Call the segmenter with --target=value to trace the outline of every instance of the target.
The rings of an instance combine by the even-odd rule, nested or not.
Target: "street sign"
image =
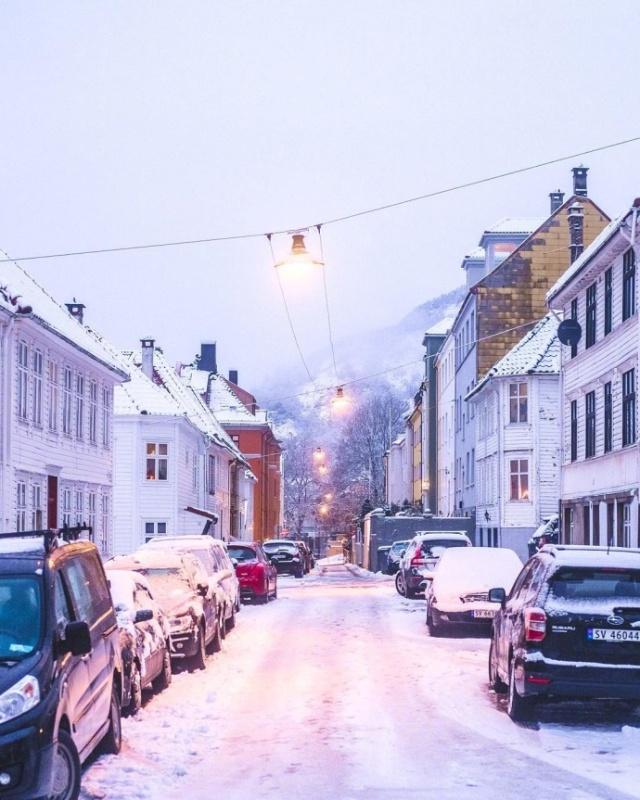
[[[581,327],[578,321],[570,318],[562,321],[559,326],[557,332],[558,338],[562,344],[570,346],[576,345],[580,340],[582,333]]]

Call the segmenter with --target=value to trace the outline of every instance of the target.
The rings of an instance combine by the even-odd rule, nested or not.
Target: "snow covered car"
[[[490,589],[496,586],[503,586],[510,590],[522,567],[522,562],[512,549],[473,547],[469,548],[450,548],[443,553],[433,571],[428,575],[425,592],[426,604],[426,623],[432,636],[440,635],[456,624],[462,624],[489,627],[497,610],[495,603],[489,602],[488,595]]]
[[[304,561],[304,570],[305,574],[310,572],[313,567],[313,558],[310,550],[308,546],[304,541],[300,540],[294,540],[294,542],[298,547],[303,555]]]
[[[384,572],[390,575],[394,575],[399,571],[400,561],[406,550],[411,540],[400,540],[393,542],[387,553],[387,560]]]
[[[471,547],[472,543],[465,533],[456,531],[425,532],[417,533],[408,545],[406,550],[400,561],[395,581],[396,590],[403,596],[410,598],[424,591],[427,577],[435,567],[439,558],[448,548],[465,547]]]
[[[508,715],[516,721],[530,718],[536,702],[546,699],[587,698],[598,699],[624,699],[640,705],[640,550],[610,547],[546,545],[526,563],[509,593],[505,587],[493,588],[488,599],[498,604],[489,654],[489,682],[494,691],[508,691]]]
[[[296,543],[291,540],[268,540],[263,543],[263,548],[268,558],[275,567],[279,573],[286,573],[294,575],[297,579],[304,577],[304,557]]]
[[[189,535],[157,536],[149,540],[141,549],[168,549],[183,553],[190,553],[198,559],[207,576],[211,592],[215,597],[221,616],[220,633],[223,639],[227,631],[235,627],[235,614],[240,610],[241,602],[239,582],[223,541],[204,534],[187,534]]]
[[[268,559],[259,543],[229,543],[228,548],[228,553],[235,565],[236,572],[240,585],[240,589],[243,600],[254,600],[258,602],[267,603],[270,597],[277,598],[277,570]]]
[[[171,657],[177,659],[186,659],[192,669],[204,669],[206,665],[206,649],[219,650],[221,646],[220,613],[215,598],[211,596],[208,580],[197,558],[191,554],[151,548],[138,550],[134,554],[113,557],[108,563],[108,568],[128,570],[140,573],[146,578],[155,598],[170,622],[170,635]]]
[[[170,652],[170,626],[167,618],[153,597],[149,584],[141,573],[109,568],[107,575],[119,627],[123,669],[123,685],[122,700],[123,708],[130,714],[135,714],[142,706],[142,691],[151,686],[159,692],[171,683],[172,676]]]

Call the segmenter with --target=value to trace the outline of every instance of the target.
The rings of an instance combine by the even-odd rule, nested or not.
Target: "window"
[[[85,384],[85,378],[79,374],[76,377],[76,417],[75,421],[76,425],[76,439],[82,439],[84,434],[83,424],[84,422],[84,406]]]
[[[591,391],[586,394],[585,399],[585,457],[588,458],[595,456],[596,438],[596,421],[595,398],[595,391]]]
[[[32,409],[32,417],[34,425],[38,426],[42,426],[42,411],[43,389],[43,353],[39,350],[33,350],[33,375],[32,398],[33,402]]]
[[[96,517],[96,495],[95,491],[90,491],[87,495],[87,503],[88,525],[90,526],[92,533],[96,534],[95,533]]]
[[[75,521],[76,525],[80,525],[84,522],[83,518],[84,514],[84,495],[82,489],[76,489],[75,494]]]
[[[103,571],[97,558],[92,555],[85,555],[71,560],[64,565],[63,570],[70,592],[78,619],[87,622],[91,627],[104,615],[109,611],[111,604],[111,599]]]
[[[623,447],[632,444],[636,441],[636,404],[635,381],[635,370],[631,369],[623,374],[622,379],[622,384],[623,402],[622,400],[623,426]]]
[[[198,472],[199,474],[198,465],[198,456],[195,452],[192,456],[192,488],[197,491],[198,485]]]
[[[157,535],[167,535],[167,522],[157,522],[149,521],[144,523],[145,542]]]
[[[216,490],[216,469],[217,465],[215,456],[209,454],[208,459],[207,484],[207,489],[209,494],[215,494]],[[415,476],[415,466],[414,464],[414,478]]]
[[[528,388],[527,383],[516,383],[510,384],[509,389],[510,419],[510,423],[526,423],[528,420]]]
[[[23,481],[17,481],[17,490],[16,505],[17,509],[16,530],[19,531],[26,531],[26,504],[27,499],[26,488],[26,483]]]
[[[17,389],[18,411],[18,417],[23,420],[27,420],[28,414],[28,347],[26,342],[20,341],[18,345],[18,382]]]
[[[604,298],[604,334],[606,335],[610,333],[612,329],[613,294],[612,268],[610,268],[605,271]]]
[[[570,453],[571,461],[573,462],[577,460],[577,435],[578,431],[577,418],[577,400],[573,400],[571,403],[570,422]]]
[[[73,615],[69,605],[62,579],[61,574],[57,571],[55,581],[54,611],[56,622],[56,627],[59,633],[63,634],[67,624],[73,621]]]
[[[607,382],[604,386],[604,452],[606,453],[611,451],[612,447],[612,394],[611,392],[612,388],[611,382]]]
[[[63,527],[70,527],[71,523],[71,489],[65,488],[62,493],[63,505]]]
[[[596,284],[594,283],[586,289],[586,327],[585,348],[591,347],[596,342],[596,309],[597,305]]]
[[[622,311],[622,318],[624,322],[635,313],[635,251],[631,248],[624,253],[623,260],[623,288]]]
[[[475,482],[475,448],[472,448],[471,455],[471,462],[470,467],[471,471],[470,480],[470,485],[473,486]]]
[[[529,480],[528,459],[510,459],[510,499],[514,501],[529,501]]]
[[[89,388],[89,440],[92,444],[96,444],[97,440],[97,407],[98,389],[96,381],[91,381]]]
[[[110,390],[105,387],[102,392],[102,439],[103,447],[109,448],[110,444],[110,424],[111,402]]]
[[[55,362],[49,361],[48,366],[49,403],[48,412],[48,425],[50,431],[57,431],[58,425],[58,367]]]
[[[164,443],[146,443],[146,480],[167,480],[168,470],[168,444]]]
[[[109,495],[102,495],[101,500],[101,516],[102,520],[101,525],[101,549],[103,553],[109,553]]]
[[[622,509],[623,513],[622,518],[622,546],[629,548],[631,547],[631,504],[627,502],[622,505]]]
[[[467,452],[465,457],[466,459],[466,469],[465,473],[467,480],[467,484],[464,486],[468,486],[470,482],[471,473],[470,468],[470,454],[471,453]]]
[[[72,372],[71,368],[65,366],[64,371],[63,396],[63,433],[69,436],[71,435],[72,397]]]
[[[570,315],[571,319],[576,320],[578,319],[578,298],[574,298],[571,302],[571,311]],[[574,358],[577,354],[577,350],[578,346],[577,342],[571,345],[571,358]]]
[[[31,530],[41,530],[43,522],[42,499],[42,488],[40,484],[33,483],[31,487]]]

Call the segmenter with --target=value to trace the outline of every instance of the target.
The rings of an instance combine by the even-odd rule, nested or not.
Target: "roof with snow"
[[[503,358],[498,361],[472,391],[467,396],[467,400],[475,394],[492,378],[511,377],[535,374],[559,374],[560,368],[560,343],[557,337],[558,321],[553,314],[548,314],[507,353]]]
[[[10,260],[0,263],[0,306],[11,313],[30,317],[77,348],[112,370],[118,372],[124,380],[127,376],[119,360],[113,357],[113,353],[100,336],[91,331],[75,318],[70,315],[66,307],[58,302],[18,263]],[[9,258],[5,252],[0,249],[0,255]],[[32,310],[31,314],[26,311],[28,305]]]
[[[484,231],[483,237],[488,234],[501,234],[528,235],[537,229],[544,222],[546,218],[534,217],[504,217],[492,226]]]
[[[632,212],[628,209],[610,222],[572,264],[551,288],[546,295],[547,303],[564,288],[588,263],[614,236],[624,223],[626,219]]]
[[[256,407],[254,414],[234,391],[231,384],[223,376],[187,367],[182,370],[186,380],[201,397],[209,393],[209,406],[217,418],[222,424],[233,425],[261,425],[268,424],[266,411]]]
[[[427,330],[425,335],[446,335],[451,329],[455,320],[455,316],[447,316]]]
[[[463,257],[463,262],[470,261],[484,261],[486,256],[486,252],[484,247],[479,246],[474,248],[468,253]]]

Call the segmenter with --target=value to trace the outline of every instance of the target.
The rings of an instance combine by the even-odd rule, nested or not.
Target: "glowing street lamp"
[[[322,464],[319,467],[319,474],[322,475],[326,475],[328,470],[327,469],[326,465]]]
[[[329,506],[326,504],[321,504],[318,509],[319,513],[321,516],[325,516],[328,514],[329,510]]]
[[[340,414],[346,412],[350,406],[350,402],[349,398],[345,395],[343,386],[338,386],[336,390],[336,394],[332,401],[332,406],[333,410]]]
[[[332,500],[333,498],[333,494],[329,493],[328,493],[324,495],[324,499],[328,501]]]
[[[316,259],[309,252],[306,247],[303,233],[294,233],[292,236],[292,245],[290,253],[283,259],[275,263],[274,266],[279,269],[283,268],[288,272],[295,274],[308,271],[311,268],[324,266],[324,262]]]
[[[313,457],[316,462],[321,462],[324,458],[324,452],[322,448],[318,447],[314,449]]]

